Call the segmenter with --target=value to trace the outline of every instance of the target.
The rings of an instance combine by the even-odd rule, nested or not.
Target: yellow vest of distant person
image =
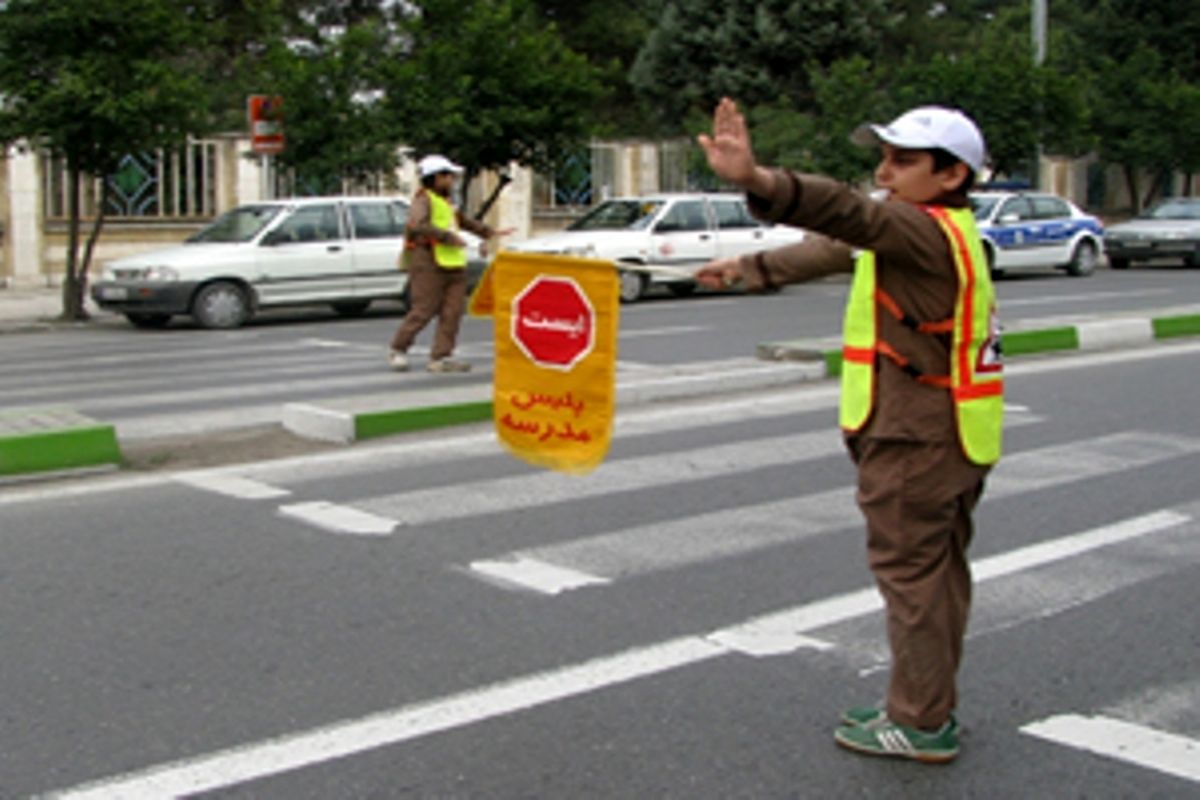
[[[427,191],[431,212],[431,224],[440,230],[447,231],[458,234],[459,229],[456,210],[445,198],[433,191]],[[432,249],[435,261],[440,267],[448,269],[463,269],[467,264],[467,253],[465,247],[444,244],[434,241]]]
[[[953,319],[920,323],[902,310],[891,296],[878,287],[874,252],[864,251],[858,256],[845,319],[840,416],[841,427],[850,432],[858,431],[868,422],[875,401],[877,361],[886,357],[919,382],[950,391],[954,402],[959,437],[965,456],[974,463],[984,465],[996,463],[1001,453],[1003,410],[1003,382],[998,333],[995,323],[995,293],[972,211],[928,205],[922,209],[936,220],[950,243],[958,281]],[[928,335],[950,335],[950,375],[925,375],[878,335],[878,313],[887,312],[909,328]]]

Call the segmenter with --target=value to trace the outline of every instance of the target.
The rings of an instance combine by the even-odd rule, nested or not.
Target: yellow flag
[[[615,406],[615,373],[619,308],[618,280],[611,262],[505,251],[498,254],[471,299],[471,313],[493,315],[495,331],[494,419],[499,439],[516,456],[540,467],[585,474],[600,464],[609,450]]]

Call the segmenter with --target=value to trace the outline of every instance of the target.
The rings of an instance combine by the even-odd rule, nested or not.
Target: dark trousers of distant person
[[[412,259],[408,272],[410,307],[394,336],[391,349],[407,353],[417,336],[436,315],[438,320],[430,356],[431,360],[447,359],[454,351],[466,301],[466,269],[445,269],[423,259]]]

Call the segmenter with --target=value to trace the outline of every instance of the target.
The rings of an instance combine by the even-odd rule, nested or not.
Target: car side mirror
[[[997,221],[1003,225],[1008,225],[1020,222],[1020,216],[1016,213],[1009,213],[1000,216]]]
[[[655,227],[654,232],[660,234],[678,232],[681,228],[679,225],[673,222],[668,222],[664,221],[659,223]]]
[[[277,229],[268,232],[263,237],[260,243],[261,246],[276,246],[285,241],[285,237],[282,232]]]

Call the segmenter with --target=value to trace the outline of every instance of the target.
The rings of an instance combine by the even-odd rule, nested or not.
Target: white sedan
[[[709,260],[771,249],[801,240],[805,234],[800,229],[762,223],[750,214],[743,196],[728,194],[665,194],[634,198],[616,198],[605,201],[563,231],[514,245],[511,249],[528,252],[555,253],[614,261],[619,267],[622,300],[628,303],[640,299],[652,283],[665,285],[675,294],[682,297],[695,291],[694,273]]]

